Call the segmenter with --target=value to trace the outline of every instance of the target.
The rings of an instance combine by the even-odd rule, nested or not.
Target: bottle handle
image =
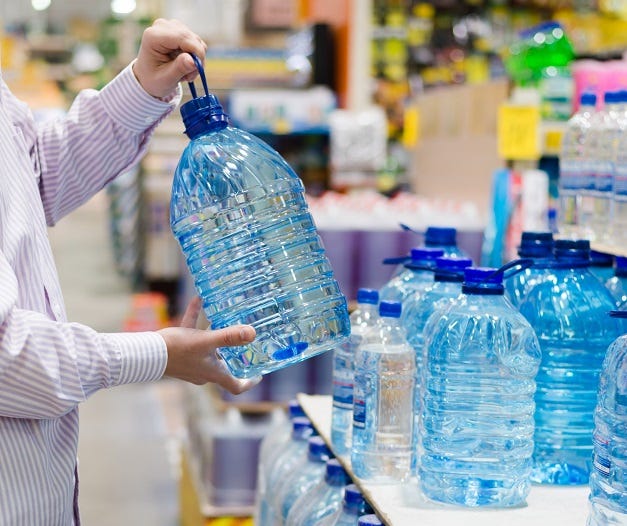
[[[518,273],[523,271],[533,266],[533,260],[529,258],[518,258],[520,259],[513,260],[509,262],[497,269],[487,277],[483,280],[486,281],[500,274],[504,275],[503,276],[504,281]]]
[[[193,53],[189,53],[193,60],[199,73],[206,96],[210,95],[209,94],[207,82],[203,65],[199,58]],[[195,86],[192,80],[188,84],[193,98],[198,98]]]

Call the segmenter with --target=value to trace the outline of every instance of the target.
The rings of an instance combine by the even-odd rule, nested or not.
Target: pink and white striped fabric
[[[28,108],[14,97],[0,77],[0,524],[14,526],[59,526],[79,523],[76,501],[76,460],[78,436],[78,404],[98,390],[121,384],[156,380],[162,376],[168,360],[164,340],[156,333],[103,334],[85,326],[67,321],[53,257],[47,236],[47,228],[88,200],[112,179],[138,161],[154,128],[180,101],[180,90],[168,101],[155,100],[140,87],[129,66],[101,91],[86,90],[77,97],[65,118],[36,125]]]

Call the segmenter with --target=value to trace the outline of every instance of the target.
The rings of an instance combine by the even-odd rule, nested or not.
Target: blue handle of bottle
[[[484,281],[488,281],[492,278],[499,274],[503,274],[503,279],[505,280],[513,276],[518,273],[523,271],[533,266],[533,260],[529,258],[521,258],[509,262],[496,270],[494,272],[484,279]]]
[[[189,54],[193,59],[200,76],[206,96],[210,95],[209,94],[207,82],[204,69],[202,63],[198,57],[192,53]],[[193,98],[198,98],[195,86],[192,80],[188,84]]]

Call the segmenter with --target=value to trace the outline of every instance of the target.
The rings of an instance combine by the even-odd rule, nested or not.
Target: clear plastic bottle
[[[613,202],[611,224],[611,241],[614,246],[627,246],[627,89],[619,90],[618,98],[620,103],[619,130],[616,146],[614,162],[614,167]]]
[[[596,403],[598,380],[602,362],[609,344],[620,335],[617,324],[606,316],[614,307],[614,301],[610,293],[589,270],[590,256],[590,243],[586,240],[556,240],[554,244],[554,260],[551,265],[551,276],[531,289],[519,309],[535,330],[542,349],[542,362],[536,379],[537,385],[535,418],[533,483],[564,485],[587,484],[591,468],[593,414]]]
[[[417,469],[418,430],[422,405],[422,382],[424,343],[423,331],[427,321],[434,312],[444,308],[445,304],[458,297],[461,293],[464,269],[472,265],[472,260],[468,258],[454,257],[441,257],[436,260],[433,285],[422,293],[410,296],[407,300],[401,318],[401,324],[406,332],[407,340],[414,352],[416,371],[413,410],[414,427],[412,453],[412,462],[413,472]]]
[[[435,265],[435,260],[444,255],[443,249],[428,248],[424,247],[411,249],[411,261],[405,264],[405,270],[391,279],[380,289],[379,296],[380,300],[391,301],[404,302],[406,298],[417,290],[421,290],[429,286],[433,283],[433,269]]]
[[[260,444],[258,462],[256,488],[254,511],[254,523],[261,526],[269,523],[261,518],[265,512],[261,510],[267,506],[265,505],[267,482],[270,474],[274,466],[274,458],[281,454],[285,445],[291,440],[291,435],[293,426],[292,421],[298,417],[305,417],[305,413],[297,400],[291,400],[288,404],[288,410],[287,417],[282,409],[278,409],[273,412],[272,416],[274,423]]]
[[[318,526],[324,518],[332,514],[341,507],[343,492],[344,487],[350,483],[350,478],[337,459],[330,459],[326,465],[324,478],[304,494],[299,497],[293,505],[285,522],[286,526]]]
[[[591,273],[602,283],[605,284],[614,274],[614,255],[597,251],[591,249],[590,254],[590,264],[589,268]]]
[[[528,292],[535,284],[543,280],[545,276],[550,274],[550,268],[549,263],[552,259],[553,255],[553,236],[551,232],[523,232],[521,238],[521,243],[518,250],[518,254],[520,258],[531,259],[533,263],[530,267],[505,279],[504,283],[505,289],[505,295],[510,302],[517,308]]]
[[[288,473],[276,489],[274,493],[274,507],[275,516],[273,524],[277,526],[284,524],[290,510],[297,499],[315,485],[323,477],[326,467],[326,462],[334,456],[322,438],[318,436],[309,438],[307,455],[302,463],[294,467],[292,473]]]
[[[450,227],[446,227],[428,226],[425,232],[424,241],[425,248],[441,248],[444,252],[444,256],[459,258],[466,258],[470,257],[457,245],[457,229]]]
[[[627,257],[621,256],[616,256],[615,261],[614,276],[609,279],[605,284],[606,288],[610,291],[615,300],[617,308],[624,308],[625,304],[627,301]]]
[[[260,512],[260,518],[258,526],[274,526],[275,511],[274,508],[274,499],[276,490],[283,480],[285,476],[291,472],[295,467],[305,459],[307,452],[309,438],[315,435],[316,432],[310,420],[305,417],[298,417],[293,419],[292,424],[292,431],[290,441],[284,445],[278,454],[274,456],[268,470],[265,491],[265,498],[261,501]]]
[[[586,142],[595,115],[596,95],[592,93],[582,93],[580,101],[580,108],[569,120],[564,134],[559,158],[560,172],[558,184],[559,200],[558,229],[560,237],[570,239],[588,239],[591,233],[584,230],[584,225],[589,224],[588,217],[592,212],[592,203],[588,195],[594,191],[594,180],[591,173],[589,161],[587,157]]]
[[[424,331],[425,345],[423,404],[420,433],[419,479],[423,493],[430,499],[446,503],[472,507],[511,507],[523,504],[531,487],[530,478],[533,448],[534,380],[540,361],[540,348],[533,330],[527,321],[504,296],[503,275],[497,268],[466,268],[461,295],[436,316],[430,318]]]
[[[351,334],[348,341],[337,348],[334,352],[333,379],[333,396],[331,434],[331,443],[336,455],[349,455],[352,443],[353,397],[354,371],[354,359],[356,350],[361,344],[366,333],[377,324],[378,316],[379,292],[373,289],[359,288],[357,296],[357,307],[350,316],[351,328]]]
[[[335,347],[349,335],[350,327],[346,300],[337,283],[306,203],[303,183],[281,156],[267,144],[253,135],[229,125],[227,116],[216,97],[208,93],[184,104],[181,108],[186,133],[191,140],[182,154],[174,175],[170,209],[171,228],[180,245],[207,317],[214,329],[242,323],[253,325],[257,331],[256,340],[244,346],[220,348],[220,353],[234,376],[248,378],[273,371]],[[197,62],[206,88],[202,66]]]
[[[599,382],[598,401],[594,416],[595,425],[593,439],[593,468],[590,478],[590,511],[587,526],[627,525],[627,435],[624,431],[627,427],[627,335],[622,335],[609,346],[603,363]],[[627,311],[615,311],[611,314],[623,320],[627,319]]]
[[[344,495],[342,503],[342,507],[333,514],[324,522],[324,526],[357,526],[359,517],[372,512],[372,510],[357,486],[353,484],[349,484],[344,489]]]
[[[400,323],[401,303],[381,301],[379,305],[379,322],[356,352],[355,357],[354,376],[353,437],[351,456],[352,469],[356,477],[374,483],[400,483],[411,475],[411,456],[413,425],[413,397],[415,382],[415,355],[407,341],[405,332]]]

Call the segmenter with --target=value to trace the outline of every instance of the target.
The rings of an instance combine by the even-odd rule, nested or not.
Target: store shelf
[[[616,256],[627,257],[627,248],[603,243],[592,242],[591,245],[592,250],[608,254],[612,254]]]
[[[388,526],[405,526],[418,523],[422,526],[449,526],[462,524],[466,526],[528,526],[532,524],[549,524],[553,526],[571,526],[575,524],[583,524],[588,510],[588,486],[561,487],[533,486],[527,501],[527,506],[513,509],[467,509],[455,507],[444,507],[428,501],[420,494],[415,480],[403,485],[371,485],[352,478],[360,488],[381,519]],[[330,396],[315,396],[299,394],[298,399],[306,413],[322,437],[329,444],[332,401]],[[350,459],[346,457],[338,457],[340,461],[352,476]]]

